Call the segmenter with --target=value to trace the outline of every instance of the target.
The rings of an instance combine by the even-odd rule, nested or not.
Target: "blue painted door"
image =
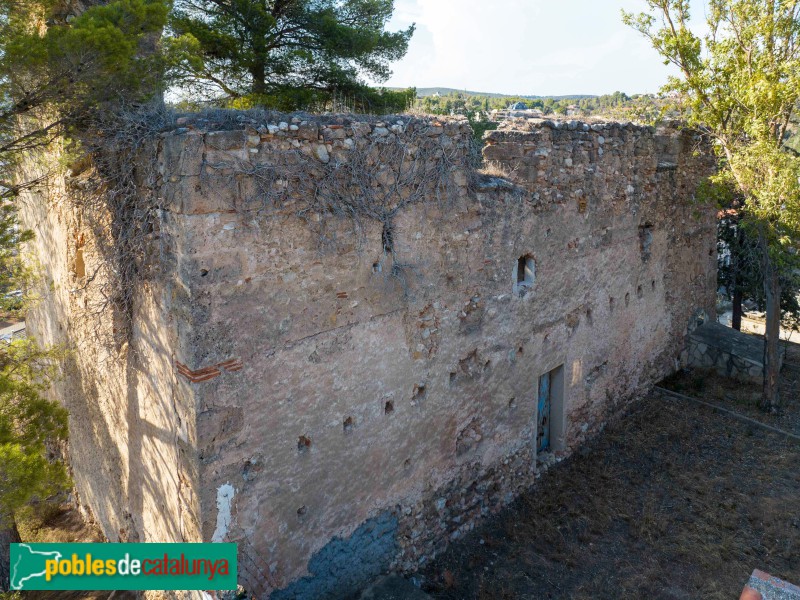
[[[550,446],[550,421],[551,391],[550,373],[546,373],[539,378],[538,409],[537,413],[538,417],[537,438],[537,452],[542,452],[548,450]]]

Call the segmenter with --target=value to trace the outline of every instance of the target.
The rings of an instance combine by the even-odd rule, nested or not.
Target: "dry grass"
[[[698,369],[679,373],[665,380],[662,385],[668,389],[693,397],[709,401],[769,425],[800,435],[800,362],[797,355],[800,351],[800,344],[791,344],[785,360],[785,365],[781,374],[781,394],[782,412],[777,415],[767,414],[760,409],[761,387],[759,383],[741,382],[719,375],[714,370]]]
[[[104,538],[99,528],[94,524],[85,522],[78,511],[73,509],[68,505],[63,505],[55,503],[43,502],[28,507],[17,514],[17,524],[21,539],[26,542],[36,543],[43,542],[53,543],[90,542],[103,542]]]
[[[97,542],[104,542],[104,537],[96,525],[84,521],[79,512],[66,505],[43,502],[28,508],[17,515],[17,523],[22,541],[34,543],[46,542],[50,543]],[[129,600],[133,600],[139,596],[133,592],[87,591],[62,592],[27,591],[16,596],[9,595],[7,600],[89,600]]]
[[[800,517],[797,513],[797,498],[800,493],[800,445],[775,434],[756,429],[689,402],[661,400],[653,397],[636,404],[624,419],[609,427],[601,437],[544,476],[538,485],[509,509],[455,545],[426,570],[430,591],[437,598],[689,598],[720,599],[737,597],[752,570],[757,567],[791,581],[800,581]],[[442,572],[451,572],[451,586],[442,585]]]
[[[510,178],[513,172],[508,166],[508,165],[498,161],[487,161],[478,169],[478,173],[485,176],[506,179]]]

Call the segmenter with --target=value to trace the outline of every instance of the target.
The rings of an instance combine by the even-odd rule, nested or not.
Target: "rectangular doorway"
[[[537,434],[536,443],[537,453],[546,452],[553,450],[562,450],[564,446],[564,437],[565,427],[563,367],[560,366],[540,376],[538,388],[537,421]]]

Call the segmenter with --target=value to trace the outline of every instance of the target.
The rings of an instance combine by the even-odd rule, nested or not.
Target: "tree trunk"
[[[16,525],[13,521],[8,529],[0,529],[0,591],[9,591],[10,563],[10,543],[20,543],[20,537]]]
[[[267,90],[265,79],[266,79],[266,65],[260,61],[256,61],[249,67],[250,74],[252,78],[251,91],[254,95],[259,96],[266,94]]]
[[[779,392],[779,364],[780,322],[781,318],[780,303],[781,290],[778,274],[769,255],[766,241],[762,239],[762,250],[764,254],[764,286],[766,302],[766,319],[764,349],[764,362],[763,366],[764,378],[762,400],[762,409],[772,413],[777,413],[780,405]]]
[[[744,231],[737,220],[736,239],[736,245],[735,252],[731,252],[731,257],[732,263],[731,267],[732,271],[732,280],[731,285],[733,289],[732,298],[732,320],[731,325],[734,330],[741,331],[741,324],[743,313],[742,304],[743,298],[743,294],[739,277],[742,260],[742,254],[745,242],[745,238]]]
[[[737,287],[733,290],[732,303],[732,320],[731,324],[732,328],[740,332],[741,330],[743,311],[742,303],[743,301],[743,295],[741,289]]]

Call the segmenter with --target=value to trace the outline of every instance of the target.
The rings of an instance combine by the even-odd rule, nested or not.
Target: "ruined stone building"
[[[689,328],[699,313],[714,314],[716,254],[714,213],[695,199],[696,186],[712,167],[689,133],[614,123],[513,122],[487,135],[484,157],[496,176],[476,174],[471,130],[465,122],[397,117],[381,122],[364,118],[231,114],[224,117],[184,117],[139,152],[136,169],[141,215],[154,221],[144,234],[147,270],[114,284],[120,266],[103,270],[109,247],[70,198],[88,186],[94,170],[80,167],[27,198],[23,220],[38,234],[31,246],[42,269],[41,301],[29,317],[29,329],[41,343],[64,343],[71,349],[53,393],[70,409],[70,454],[80,504],[99,524],[110,541],[237,541],[241,584],[259,598],[322,598],[352,590],[387,568],[412,570],[535,482],[538,467],[565,455],[602,427],[608,416],[680,366]],[[132,302],[126,314],[114,301],[113,285],[127,285]]]

